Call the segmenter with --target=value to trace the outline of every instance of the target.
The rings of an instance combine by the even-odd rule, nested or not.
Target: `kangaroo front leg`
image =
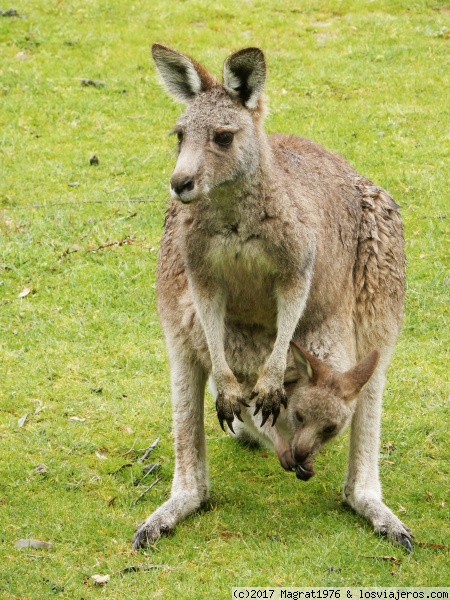
[[[283,383],[289,345],[304,309],[309,291],[312,272],[307,271],[297,282],[290,282],[290,285],[277,285],[277,337],[272,352],[266,362],[250,397],[252,399],[256,397],[255,416],[261,409],[262,415],[262,427],[272,413],[274,425],[279,415],[281,403],[286,409],[287,403]]]
[[[242,405],[247,406],[242,393],[239,383],[228,365],[226,360],[224,346],[224,328],[226,297],[226,293],[211,282],[202,285],[196,281],[191,281],[191,286],[194,293],[195,305],[198,314],[205,334],[212,365],[212,376],[217,389],[216,404],[216,410],[220,425],[225,432],[224,421],[226,421],[229,428],[234,433],[232,423],[235,415],[242,422],[241,413]]]
[[[382,501],[381,488],[379,480],[378,462],[382,395],[384,384],[384,374],[377,371],[362,391],[352,420],[350,441],[349,462],[346,483],[344,489],[344,499],[355,511],[369,520],[373,525],[376,532],[387,536],[391,541],[402,544],[409,551],[413,550],[411,540],[412,534],[409,528],[404,525]]]
[[[134,549],[153,543],[162,533],[172,530],[176,524],[200,507],[208,499],[208,482],[204,425],[204,394],[207,375],[195,362],[177,357],[171,357],[171,368],[173,415],[173,424],[175,439],[175,471],[170,499],[157,509],[137,530],[133,540]]]

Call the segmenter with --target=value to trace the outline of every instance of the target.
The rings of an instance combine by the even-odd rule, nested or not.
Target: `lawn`
[[[0,15],[0,530],[0,599],[83,598],[230,598],[232,586],[443,586],[450,583],[449,305],[450,5],[442,0],[320,0],[271,2],[264,0],[149,2],[35,0],[14,4],[18,16]],[[388,190],[403,209],[408,265],[404,326],[389,373],[384,405],[380,467],[386,503],[413,529],[416,542],[413,555],[373,534],[370,525],[341,503],[348,439],[345,434],[316,460],[317,475],[307,484],[282,471],[275,456],[239,447],[219,428],[212,398],[207,398],[206,423],[212,492],[210,505],[145,551],[132,552],[131,540],[135,527],[169,495],[174,463],[168,362],[156,311],[155,266],[167,199],[168,182],[175,158],[175,140],[167,136],[181,110],[158,85],[149,50],[155,40],[189,53],[218,75],[227,55],[238,48],[255,44],[265,50],[269,70],[267,131],[306,136],[345,156],[360,172]],[[17,548],[18,540],[38,539],[52,544],[45,548]],[[103,586],[91,579],[95,575],[111,575]],[[145,461],[140,457],[159,437],[159,442]],[[145,475],[143,468],[152,462],[162,466]]]

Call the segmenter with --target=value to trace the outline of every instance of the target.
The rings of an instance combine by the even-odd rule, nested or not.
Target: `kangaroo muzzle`
[[[301,480],[306,481],[310,479],[315,473],[314,468],[312,464],[298,464],[296,467],[296,477]]]
[[[300,447],[296,447],[293,451],[293,457],[296,464],[296,477],[301,480],[306,481],[310,479],[315,473],[314,468],[311,461],[312,461],[313,455],[310,451]]]

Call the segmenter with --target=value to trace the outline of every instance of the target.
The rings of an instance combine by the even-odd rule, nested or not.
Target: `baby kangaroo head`
[[[337,371],[292,341],[291,348],[295,360],[297,381],[286,385],[289,417],[295,433],[292,442],[292,453],[296,466],[297,478],[308,480],[314,473],[312,462],[314,457],[323,445],[340,434],[349,423],[355,409],[357,397],[362,388],[369,380],[376,368],[379,358],[379,352],[375,349],[353,368],[343,373]]]
[[[175,99],[188,104],[187,110],[179,119],[173,131],[178,140],[178,159],[169,185],[172,197],[186,204],[207,197],[214,197],[225,186],[230,185],[254,174],[259,164],[259,137],[263,135],[261,126],[263,113],[262,94],[266,77],[266,66],[263,52],[258,48],[246,48],[233,54],[225,61],[223,69],[223,83],[219,83],[204,67],[186,55],[160,44],[154,44],[151,52],[164,85],[168,91]]]

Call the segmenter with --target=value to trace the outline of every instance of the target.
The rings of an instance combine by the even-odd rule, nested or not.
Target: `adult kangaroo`
[[[170,182],[171,202],[167,212],[157,267],[158,307],[170,357],[176,463],[171,497],[136,530],[134,548],[150,544],[207,501],[209,495],[203,414],[205,385],[210,375],[215,386],[217,414],[222,427],[257,419],[260,427],[271,428],[287,403],[283,383],[289,380],[289,345],[292,338],[314,355],[342,372],[350,368],[376,348],[380,359],[372,376],[360,393],[351,424],[349,460],[344,495],[347,504],[371,522],[375,531],[412,550],[411,532],[382,501],[378,464],[382,394],[386,371],[401,324],[404,289],[405,266],[402,225],[397,205],[385,191],[359,175],[343,158],[306,139],[284,135],[267,135],[263,129],[264,109],[262,95],[267,73],[263,51],[252,47],[233,53],[224,63],[222,84],[192,58],[160,44],[154,44],[151,51],[164,85],[174,98],[189,105],[173,129],[178,139],[178,158]]]

